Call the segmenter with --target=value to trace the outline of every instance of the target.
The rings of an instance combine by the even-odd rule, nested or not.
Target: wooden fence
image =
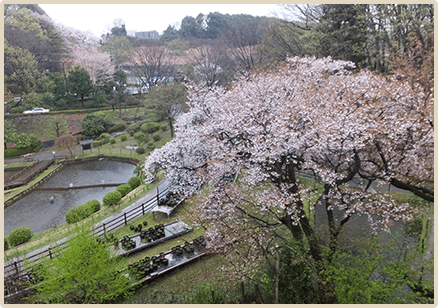
[[[93,228],[91,234],[95,236],[104,236],[108,232],[127,224],[132,220],[143,215],[155,206],[158,205],[158,200],[167,197],[168,189],[167,186],[163,191],[159,191],[157,195],[136,207],[126,212],[122,213],[118,216]],[[5,262],[4,270],[5,280],[5,284],[11,284],[15,281],[19,281],[26,280],[28,276],[27,270],[24,267],[24,260],[21,258],[15,258]],[[27,266],[34,266],[42,258],[48,257],[51,258],[57,257],[60,251],[66,248],[67,239],[59,240],[54,247],[50,247],[42,251],[29,256],[26,256]],[[54,251],[58,252],[55,254],[52,252]]]

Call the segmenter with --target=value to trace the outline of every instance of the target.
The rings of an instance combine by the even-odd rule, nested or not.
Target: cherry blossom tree
[[[311,257],[316,261],[321,260],[321,253],[315,230],[310,218],[313,208],[321,203],[327,213],[331,247],[334,251],[338,246],[338,235],[354,214],[366,215],[374,232],[388,228],[394,220],[408,221],[413,215],[408,203],[399,204],[388,194],[375,194],[369,188],[372,181],[377,180],[410,190],[427,201],[434,193],[427,185],[433,182],[433,90],[405,79],[399,74],[385,76],[365,70],[356,71],[353,62],[334,61],[330,58],[292,57],[274,73],[256,73],[236,80],[228,92],[219,87],[208,89],[191,87],[189,98],[190,111],[177,119],[175,139],[150,155],[145,164],[146,181],[153,181],[153,172],[160,168],[165,169],[173,190],[185,194],[200,192],[201,184],[206,184],[201,203],[196,212],[199,223],[208,227],[209,248],[215,252],[223,252],[234,266],[234,271],[243,279],[251,278],[263,256],[275,255],[276,248],[284,238],[285,229],[298,241],[307,243]],[[310,172],[324,184],[322,193],[306,187],[299,175],[304,172]],[[353,188],[350,181],[359,177],[367,180],[367,185]],[[345,214],[339,223],[333,218],[335,207]]]
[[[92,80],[96,85],[103,85],[108,83],[111,79],[114,72],[114,66],[111,62],[111,57],[108,53],[104,53],[100,52],[94,47],[80,47],[78,46],[73,49],[71,56],[76,64],[85,69],[89,73]]]
[[[186,51],[184,56],[194,65],[194,69],[195,73],[199,75],[201,82],[209,87],[213,85],[218,80],[218,76],[223,70],[219,64],[222,59],[222,53],[218,50],[217,46],[212,46],[204,45],[197,48],[193,48]]]

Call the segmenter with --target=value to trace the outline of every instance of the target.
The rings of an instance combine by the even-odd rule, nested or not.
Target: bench
[[[25,162],[30,162],[34,161],[34,158],[32,157],[27,157],[23,160],[25,160]]]

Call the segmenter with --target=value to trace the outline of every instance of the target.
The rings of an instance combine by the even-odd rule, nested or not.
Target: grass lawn
[[[5,194],[4,201],[6,201],[10,199],[29,188],[44,178],[51,172],[56,169],[59,165],[51,165],[45,170],[41,173],[35,178],[27,184],[10,190],[5,191]]]
[[[35,162],[23,162],[21,163],[10,163],[4,166],[5,169],[10,168],[20,167],[24,167],[32,165]]]

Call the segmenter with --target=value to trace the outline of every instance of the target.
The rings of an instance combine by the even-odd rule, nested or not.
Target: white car
[[[22,113],[26,114],[41,113],[46,113],[50,111],[49,109],[45,109],[40,107],[38,107],[31,110],[27,110]]]

